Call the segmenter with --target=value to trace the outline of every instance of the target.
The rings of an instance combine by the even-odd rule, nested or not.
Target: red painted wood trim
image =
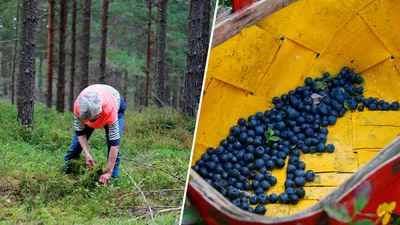
[[[233,0],[232,3],[233,11],[237,11],[237,10],[241,9],[247,5],[249,5],[254,1],[250,0]]]

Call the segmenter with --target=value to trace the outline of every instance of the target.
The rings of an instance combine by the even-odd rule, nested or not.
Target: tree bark
[[[80,72],[80,86],[78,91],[80,92],[81,91],[87,87],[89,83],[89,61],[90,39],[90,33],[91,11],[91,0],[83,0],[83,10],[82,27],[82,31],[83,35],[81,43],[80,59],[81,63]]]
[[[35,80],[35,76],[36,42],[37,34],[36,27],[38,18],[37,17],[37,12],[38,0],[23,0],[23,10],[22,31],[20,63],[20,75],[18,85],[17,96],[18,114],[18,118],[21,124],[33,129],[34,98]]]
[[[59,55],[58,70],[57,91],[57,95],[56,110],[59,112],[63,113],[65,109],[65,74],[66,54],[65,49],[66,31],[68,15],[68,1],[66,0],[60,0],[60,14],[59,37]]]
[[[129,83],[128,76],[128,71],[124,71],[123,87],[123,94],[125,102],[128,102],[128,87]]]
[[[158,10],[159,16],[157,34],[158,37],[157,42],[157,68],[155,86],[155,94],[158,98],[154,98],[155,103],[158,107],[162,107],[163,105],[159,100],[165,102],[165,60],[166,38],[167,15],[167,0],[160,0]]]
[[[7,64],[7,56],[5,52],[5,50],[4,49],[2,53],[1,76],[3,80],[3,95],[6,96],[8,95],[8,85]]]
[[[18,35],[19,27],[17,24],[15,31],[15,43],[14,48],[13,67],[12,77],[11,88],[11,101],[12,105],[14,105],[15,99],[15,76],[17,57],[18,38]],[[19,23],[20,5],[20,4],[19,0],[17,0],[17,11],[16,22]]]
[[[77,13],[77,0],[72,0],[72,16],[71,37],[71,58],[70,75],[70,79],[69,106],[69,111],[73,112],[74,101],[74,97],[75,89],[74,91],[75,85],[75,70],[76,64],[75,66],[76,56],[76,33]]]
[[[191,116],[195,116],[196,114],[198,102],[201,95],[201,91],[202,83],[204,75],[204,57],[205,51],[202,40],[202,22],[204,15],[204,0],[191,0],[190,16],[189,21],[188,44],[188,50],[187,63],[186,76],[184,84],[183,98],[182,107],[183,112],[184,112]]]
[[[209,45],[210,37],[210,19],[211,5],[211,1],[209,0],[204,0],[204,8],[203,15],[204,13],[202,24],[202,40],[204,52],[203,57],[204,55],[203,62],[203,68],[202,66],[203,74],[206,66],[208,54]]]
[[[43,70],[43,59],[42,54],[43,53],[39,52],[39,66],[38,83],[38,90],[41,94],[42,92],[43,82],[43,78],[42,74]],[[42,100],[41,98],[40,100]]]
[[[150,82],[151,61],[151,25],[152,13],[151,9],[152,5],[151,0],[148,0],[148,32],[147,51],[147,63],[146,82],[146,91],[145,102],[145,106],[148,107],[149,92]]]
[[[54,50],[54,41],[55,21],[55,0],[49,0],[49,8],[48,29],[48,47],[47,54],[48,54],[47,58],[48,62],[47,69],[47,86],[46,97],[47,107],[50,108],[52,107],[52,96],[53,74],[53,66],[54,60],[53,62]]]
[[[100,62],[100,72],[99,83],[105,84],[106,70],[106,58],[107,38],[107,27],[108,16],[109,0],[103,0],[103,4],[102,23],[102,38],[101,43]]]

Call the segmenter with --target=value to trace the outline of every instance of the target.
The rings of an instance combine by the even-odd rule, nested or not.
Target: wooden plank
[[[299,201],[298,204],[294,205],[290,205],[289,208],[289,214],[297,213],[298,212],[309,208],[318,202],[318,200],[307,200],[303,199]]]
[[[314,181],[310,182],[307,182],[306,185],[308,187],[316,186],[319,187],[326,187],[333,186],[333,187],[341,185],[343,183],[353,175],[352,173],[316,173],[316,175]]]
[[[261,0],[261,1],[254,3],[248,7],[242,10],[237,11],[230,16],[219,24],[215,24],[212,43],[212,48],[213,48],[224,42],[239,33],[244,28],[249,27],[264,18],[282,8],[290,4],[296,0]]]

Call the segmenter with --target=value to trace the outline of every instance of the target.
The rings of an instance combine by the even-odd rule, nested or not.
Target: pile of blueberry
[[[300,86],[279,97],[274,97],[272,101],[275,107],[262,113],[258,112],[254,115],[249,116],[247,120],[243,118],[239,119],[236,126],[230,127],[230,134],[226,139],[222,140],[217,148],[209,148],[196,163],[192,168],[211,185],[234,204],[244,210],[263,215],[266,211],[264,205],[270,203],[295,204],[307,194],[303,188],[306,182],[312,182],[316,174],[311,170],[305,171],[306,164],[299,159],[301,150],[302,154],[315,153],[333,153],[335,149],[334,145],[326,143],[328,132],[328,125],[334,125],[338,118],[342,117],[348,111],[363,111],[365,107],[371,110],[399,110],[399,102],[390,103],[371,97],[367,98],[363,97],[363,78],[345,67],[337,75],[333,76],[328,73],[324,73],[322,78],[305,78],[305,86]],[[269,173],[275,168],[284,168],[288,156],[287,175],[285,183],[285,192],[278,195],[274,193],[267,195],[266,191],[277,183],[277,178]],[[253,209],[249,204],[258,206]]]

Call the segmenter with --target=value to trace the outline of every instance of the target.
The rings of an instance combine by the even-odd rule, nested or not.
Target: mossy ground
[[[144,192],[149,203],[158,211],[172,207],[180,207],[182,202],[193,134],[195,120],[184,116],[172,109],[145,108],[140,113],[128,109],[125,115],[125,127],[120,147],[121,155],[120,178],[111,180],[110,185],[98,185],[98,172],[106,162],[107,150],[104,129],[96,130],[88,142],[97,167],[93,170],[86,169],[84,155],[73,163],[73,173],[68,175],[62,172],[63,159],[72,139],[73,132],[73,113],[60,114],[39,104],[35,105],[35,118],[34,131],[22,129],[17,120],[17,109],[6,101],[0,101],[0,172],[0,224],[162,224],[175,224],[179,219],[179,211],[157,214],[153,222],[149,217],[134,219],[146,214],[146,205],[140,193],[135,187],[128,175],[129,174]]]

